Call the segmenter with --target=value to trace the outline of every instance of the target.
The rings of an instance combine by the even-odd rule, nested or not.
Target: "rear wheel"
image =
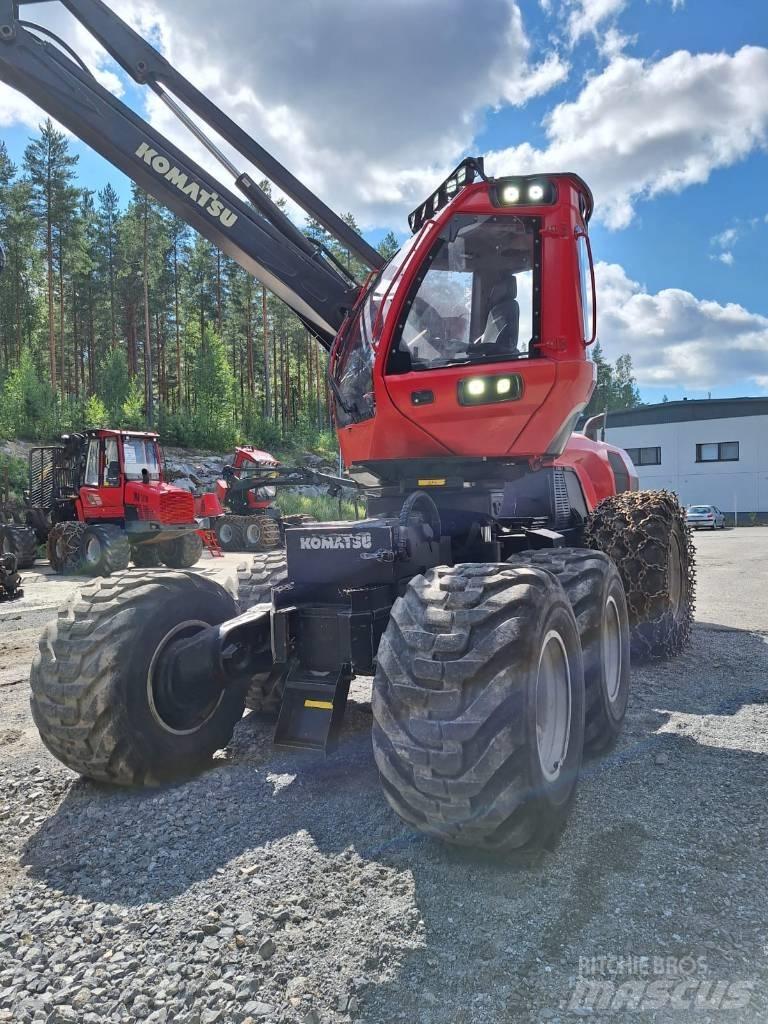
[[[90,525],[84,531],[81,537],[78,554],[80,570],[90,576],[107,576],[127,569],[131,558],[130,544],[126,533],[115,525]]]
[[[607,498],[594,509],[587,522],[585,537],[588,546],[602,551],[611,558],[619,570],[626,594],[630,622],[632,655],[641,658],[662,658],[679,654],[690,642],[695,602],[695,552],[685,514],[674,494],[664,491],[627,492]]]
[[[579,631],[584,665],[585,687],[585,749],[593,753],[603,750],[616,741],[623,724],[630,690],[630,635],[626,599],[622,582],[616,567],[604,553],[590,550],[561,548],[536,551],[510,558],[507,563],[515,566],[529,564],[546,570],[557,576],[571,603]]]
[[[266,551],[281,547],[281,537],[279,525],[275,519],[266,515],[258,515],[250,517],[243,517],[243,534],[244,546],[247,551]]]
[[[185,569],[194,566],[201,557],[204,547],[203,540],[196,531],[191,531],[174,539],[156,544],[160,559],[166,566],[176,569]]]
[[[85,523],[75,522],[63,522],[54,524],[50,531],[47,542],[47,552],[50,565],[57,574],[72,574],[79,571],[79,555],[82,538],[86,528]]]
[[[37,556],[37,538],[34,530],[26,526],[12,525],[0,526],[0,554],[13,554],[17,562],[17,569],[22,570],[32,567]]]
[[[215,525],[214,527],[219,543],[223,551],[237,551],[242,550],[243,544],[242,527],[240,517],[226,515],[215,520]]]
[[[134,564],[137,568],[155,568],[162,564],[157,544],[153,543],[136,544],[131,550],[131,557]]]
[[[569,600],[559,582],[550,573],[530,567],[478,564],[434,569],[410,582],[404,596],[395,603],[390,622],[380,644],[373,693],[373,748],[385,795],[397,814],[414,828],[448,842],[501,852],[530,850],[542,845],[563,826],[574,796],[582,757],[584,730],[584,675],[578,631]]]
[[[243,711],[243,692],[234,687],[223,690],[211,680],[191,688],[167,672],[172,645],[237,615],[234,599],[221,586],[197,574],[173,573],[146,575],[131,573],[119,578],[94,582],[72,597],[44,632],[30,677],[33,716],[45,746],[69,768],[90,778],[123,785],[159,783],[190,774],[207,764],[215,751],[226,745]]]

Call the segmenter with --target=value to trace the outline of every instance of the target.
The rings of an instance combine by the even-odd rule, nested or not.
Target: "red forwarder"
[[[38,544],[46,544],[51,567],[58,573],[79,572],[102,577],[127,568],[131,560],[138,567],[165,565],[174,568],[189,568],[197,562],[203,550],[197,518],[222,514],[215,495],[196,499],[186,491],[165,482],[158,435],[152,433],[98,429],[62,437],[62,445],[32,449],[29,461],[26,526],[1,526],[3,550],[15,554],[22,569],[34,563]]]
[[[335,422],[348,473],[368,495],[369,518],[361,522],[317,524],[286,530],[286,561],[276,554],[255,557],[247,611],[240,615],[226,590],[190,574],[118,581],[107,603],[85,595],[67,620],[45,633],[31,679],[33,712],[45,744],[64,762],[89,777],[125,784],[170,778],[203,765],[229,738],[245,704],[277,712],[276,743],[324,750],[337,738],[352,677],[372,675],[373,749],[386,800],[409,826],[449,842],[500,851],[529,849],[546,841],[561,827],[573,803],[583,752],[610,746],[621,728],[628,697],[630,652],[660,658],[682,651],[690,634],[694,579],[689,532],[674,495],[641,491],[626,453],[573,430],[595,387],[588,347],[596,337],[596,296],[588,230],[594,201],[587,185],[572,172],[490,178],[480,159],[467,159],[410,216],[413,238],[388,263],[99,0],[64,0],[65,5],[137,82],[149,85],[230,172],[234,165],[173,99],[170,91],[371,270],[362,286],[317,243],[303,236],[246,173],[235,178],[244,201],[102,88],[82,67],[17,18],[18,3],[0,0],[0,79],[24,92],[236,260],[287,303],[330,355]],[[114,652],[110,674],[72,671],[105,645]],[[120,599],[130,603],[132,615],[120,616]]]

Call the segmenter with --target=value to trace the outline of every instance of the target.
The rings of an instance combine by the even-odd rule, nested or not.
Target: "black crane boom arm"
[[[312,244],[246,174],[239,174],[212,145],[208,145],[236,177],[236,184],[251,202],[244,202],[95,80],[91,73],[59,48],[40,38],[18,18],[19,3],[35,3],[41,0],[0,0],[0,80],[22,92],[237,262],[292,308],[323,346],[329,348],[347,310],[353,303],[358,288]],[[165,99],[163,84],[309,212],[343,244],[371,267],[379,268],[383,258],[196,89],[156,51],[99,0],[61,0],[64,4],[133,78],[150,86]]]

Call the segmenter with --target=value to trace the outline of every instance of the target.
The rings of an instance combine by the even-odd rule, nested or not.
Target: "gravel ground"
[[[700,594],[693,648],[679,660],[633,671],[633,692],[624,735],[610,756],[586,764],[575,813],[559,844],[534,864],[514,865],[444,848],[406,830],[387,808],[379,790],[370,744],[370,712],[366,687],[356,684],[340,750],[328,760],[273,752],[267,723],[245,717],[232,744],[207,773],[181,786],[145,792],[115,791],[80,780],[44,752],[29,716],[27,675],[40,627],[76,582],[31,572],[24,601],[0,606],[0,1022],[268,1022],[342,1022],[454,1024],[577,1020],[762,1022],[768,1019],[768,937],[765,794],[768,786],[768,528],[698,535]],[[223,582],[242,555],[201,564]]]

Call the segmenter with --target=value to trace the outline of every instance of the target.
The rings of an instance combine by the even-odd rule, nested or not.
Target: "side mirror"
[[[601,413],[589,418],[584,425],[583,432],[586,437],[593,441],[601,440],[598,436],[598,431],[604,431],[606,418],[605,413]]]

